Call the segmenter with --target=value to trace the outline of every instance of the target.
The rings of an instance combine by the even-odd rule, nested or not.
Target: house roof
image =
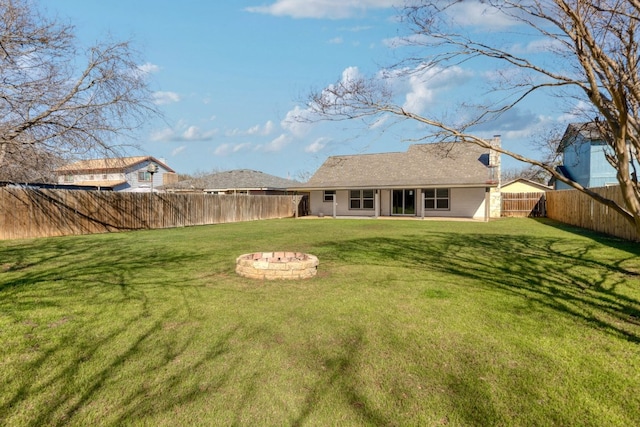
[[[402,187],[445,186],[471,187],[476,186],[494,186],[498,183],[490,181],[489,166],[489,150],[475,144],[458,142],[460,143],[436,143],[411,145],[406,152],[397,152],[374,154],[335,156],[329,157],[307,183],[301,186],[296,190],[327,189],[387,188]]]
[[[517,183],[522,183],[537,189],[544,191],[553,189],[552,187],[529,179],[523,178],[517,178],[501,185],[501,190],[504,191],[509,188],[509,186],[513,185]]]
[[[153,162],[161,166],[169,172],[176,172],[163,162],[151,156],[134,156],[132,157],[107,158],[83,160],[68,164],[57,169],[56,172],[61,174],[68,173],[76,173],[98,171],[118,171],[126,169],[147,161]]]
[[[216,173],[201,177],[183,181],[173,184],[164,186],[165,189],[171,189],[219,191],[242,190],[285,190],[290,187],[300,183],[296,181],[282,178],[257,171],[245,169],[240,169]]]
[[[564,133],[558,146],[557,152],[563,152],[566,147],[574,143],[577,137],[581,136],[584,140],[592,142],[601,142],[603,139],[597,124],[594,122],[585,122],[583,123],[572,123],[568,125]]]

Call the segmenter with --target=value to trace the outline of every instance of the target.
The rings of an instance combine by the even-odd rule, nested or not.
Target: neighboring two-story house
[[[84,160],[69,164],[56,170],[58,184],[71,184],[75,186],[80,186],[117,191],[125,191],[146,192],[155,191],[160,186],[177,182],[177,173],[162,161],[150,156],[138,156],[134,157],[110,158]]]
[[[561,174],[587,188],[602,187],[619,184],[616,177],[617,170],[606,160],[605,152],[610,149],[600,134],[595,123],[574,123],[569,124],[560,142],[557,151],[562,154],[562,164],[557,169]],[[558,190],[573,188],[562,182],[555,179],[554,188]]]

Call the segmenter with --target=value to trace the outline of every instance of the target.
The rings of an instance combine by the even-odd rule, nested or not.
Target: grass
[[[365,220],[297,220],[289,219],[154,231],[0,242],[0,426],[84,425],[280,425],[491,426],[501,425],[628,426],[640,423],[640,249],[638,245],[544,221],[516,219],[485,223]],[[302,251],[319,256],[318,276],[310,280],[278,282],[253,281],[234,274],[234,260],[239,254],[276,249]]]

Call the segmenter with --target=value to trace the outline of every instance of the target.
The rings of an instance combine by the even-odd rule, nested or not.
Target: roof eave
[[[494,181],[492,182],[465,183],[451,184],[453,183],[438,184],[423,184],[381,185],[323,185],[325,186],[318,185],[294,187],[289,187],[288,191],[310,191],[333,190],[381,189],[395,189],[418,188],[475,188],[498,187],[498,181]]]

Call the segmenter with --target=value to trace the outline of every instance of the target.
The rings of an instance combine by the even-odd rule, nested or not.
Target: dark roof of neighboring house
[[[183,181],[162,187],[166,189],[201,190],[218,191],[241,190],[285,190],[291,186],[300,185],[297,181],[282,178],[253,170],[242,169],[216,173],[201,177]]]
[[[60,174],[69,173],[89,172],[94,171],[120,171],[144,162],[150,161],[159,165],[169,172],[176,172],[163,162],[151,156],[134,156],[132,157],[107,158],[83,160],[72,163],[61,167],[55,170]]]
[[[597,124],[594,122],[585,122],[583,123],[572,123],[568,125],[564,133],[558,146],[557,152],[561,152],[575,141],[579,134],[584,140],[592,142],[597,141],[602,141],[602,136]]]
[[[298,190],[323,189],[385,188],[419,186],[485,186],[498,184],[490,181],[489,166],[489,150],[475,144],[458,142],[460,143],[436,143],[411,145],[406,152],[339,156],[329,157],[307,183],[297,188]]]

